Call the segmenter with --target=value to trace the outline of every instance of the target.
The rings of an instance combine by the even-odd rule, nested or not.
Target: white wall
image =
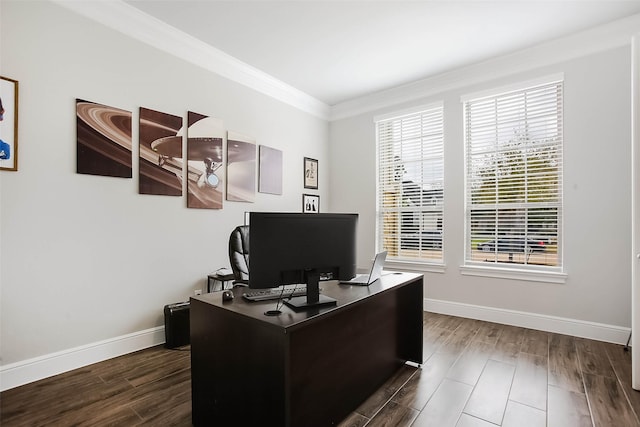
[[[334,209],[360,211],[362,224],[366,229],[359,234],[360,262],[375,250],[375,186],[365,184],[375,182],[375,149],[374,116],[417,105],[445,101],[445,206],[444,219],[445,273],[425,272],[425,297],[429,301],[493,309],[497,311],[535,314],[540,319],[573,319],[585,324],[591,322],[621,328],[621,332],[630,326],[631,309],[630,262],[631,239],[630,96],[630,49],[628,44],[588,56],[505,75],[504,60],[485,63],[466,76],[469,82],[447,80],[447,89],[438,91],[439,85],[425,90],[429,95],[332,122],[330,126],[331,162],[334,171],[330,196]],[[565,284],[555,284],[461,275],[464,252],[464,140],[461,95],[563,72],[565,79],[564,121],[564,265],[568,277]],[[529,58],[525,53],[512,59],[520,70]],[[357,174],[347,167],[357,158]],[[392,101],[397,94],[391,89],[385,95]],[[566,52],[566,57],[571,57],[573,52]],[[465,76],[463,70],[456,75]]]
[[[242,222],[244,210],[272,210],[301,211],[303,156],[309,156],[320,160],[320,194],[323,198],[328,187],[328,127],[327,122],[125,36],[49,2],[2,1],[1,24],[1,74],[20,81],[19,172],[0,172],[0,364],[5,368],[79,348],[163,325],[163,305],[188,299],[196,288],[205,288],[206,274],[228,264],[227,245],[230,230]],[[76,174],[75,101],[76,97],[132,111],[136,122],[140,106],[182,116],[189,110],[224,119],[225,128],[253,136],[258,143],[279,149],[284,152],[284,195],[258,194],[255,204],[226,202],[222,210],[186,209],[186,197],[137,195],[137,159],[134,159],[134,179],[109,178]],[[135,146],[137,142],[137,123],[133,124]]]

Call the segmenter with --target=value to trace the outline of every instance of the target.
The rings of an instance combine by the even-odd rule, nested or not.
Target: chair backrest
[[[237,226],[231,233],[229,241],[229,258],[231,267],[235,277],[235,282],[248,283],[249,275],[249,225],[243,225],[241,226]]]

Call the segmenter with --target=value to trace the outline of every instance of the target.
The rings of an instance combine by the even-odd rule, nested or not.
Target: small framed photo
[[[304,188],[309,189],[318,189],[318,160],[306,157],[304,159]]]
[[[320,201],[320,196],[316,195],[307,194],[303,194],[303,213],[319,213],[320,209],[319,207]]]
[[[18,81],[0,76],[0,170],[13,171],[18,171],[17,157],[18,153]]]

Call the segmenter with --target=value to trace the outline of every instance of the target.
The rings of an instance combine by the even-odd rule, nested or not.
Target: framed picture
[[[0,76],[0,170],[14,171],[18,171],[18,81]]]
[[[304,188],[311,189],[318,189],[318,160],[310,158],[304,157]]]
[[[319,207],[320,201],[320,197],[317,195],[303,194],[303,213],[319,213],[320,209]]]

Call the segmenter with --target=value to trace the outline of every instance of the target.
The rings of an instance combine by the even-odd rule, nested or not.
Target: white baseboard
[[[631,328],[598,323],[533,313],[459,303],[425,298],[423,306],[426,311],[474,319],[557,333],[624,345],[628,340]]]
[[[0,392],[65,372],[143,349],[162,344],[165,340],[164,327],[162,326],[94,343],[7,365],[0,367]],[[631,329],[622,327],[538,314],[438,300],[424,299],[423,306],[425,311],[457,316],[552,332],[619,344],[626,344]]]
[[[2,366],[0,366],[0,392],[78,368],[164,343],[165,341],[164,327],[161,326],[98,342]]]

